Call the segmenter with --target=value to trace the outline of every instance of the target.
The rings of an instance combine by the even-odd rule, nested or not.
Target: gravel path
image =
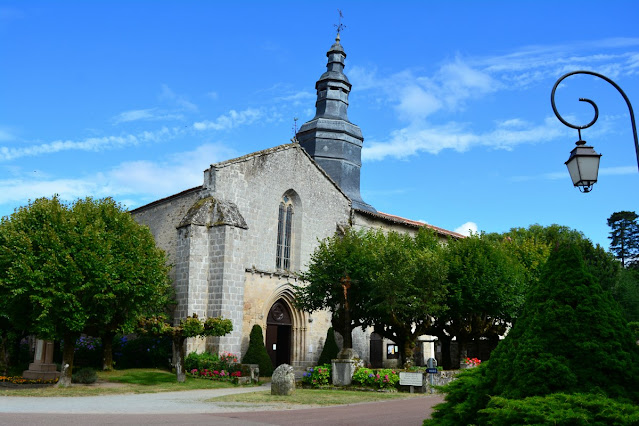
[[[258,387],[214,389],[173,392],[165,392],[141,394],[131,394],[73,397],[0,397],[0,413],[25,413],[106,414],[129,413],[146,414],[207,413],[216,413],[238,411],[248,411],[277,409],[271,405],[240,404],[231,402],[227,403],[204,402],[208,399],[220,396],[226,395],[270,390],[270,383]]]

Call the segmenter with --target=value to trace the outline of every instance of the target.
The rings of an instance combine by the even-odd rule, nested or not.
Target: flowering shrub
[[[353,379],[353,383],[357,383],[363,386],[371,387],[381,389],[387,389],[396,388],[399,382],[399,375],[395,370],[387,369],[374,370],[367,368],[360,368],[354,372]]]
[[[44,379],[26,379],[20,376],[0,376],[0,382],[4,382],[16,384],[53,384],[57,383],[58,379],[42,380]]]
[[[102,357],[103,359],[102,340],[98,337],[85,336],[83,335],[78,338],[75,343],[74,354],[74,365],[81,367],[101,367]],[[64,342],[62,342],[60,346],[64,347]]]
[[[230,372],[225,370],[211,370],[205,369],[201,370],[193,369],[189,371],[189,372],[192,377],[196,378],[200,378],[213,380],[228,381],[232,381],[237,384],[237,378],[241,377],[241,372],[239,371]]]
[[[302,382],[310,385],[314,387],[318,387],[327,385],[330,383],[331,371],[331,364],[325,364],[318,366],[309,368],[307,372],[305,372],[302,378]]]
[[[481,360],[480,360],[477,358],[470,358],[466,357],[464,362],[468,367],[469,368],[475,367],[481,364]]]
[[[189,372],[192,377],[202,378],[214,380],[232,381],[237,382],[237,378],[241,376],[240,365],[237,356],[231,353],[223,352],[218,356],[217,354],[205,353],[199,354],[192,352],[185,358],[185,369]]]

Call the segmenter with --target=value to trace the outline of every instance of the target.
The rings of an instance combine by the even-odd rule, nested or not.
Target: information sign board
[[[417,372],[413,373],[405,372],[399,372],[400,380],[400,385],[419,386],[423,386],[423,373]]]

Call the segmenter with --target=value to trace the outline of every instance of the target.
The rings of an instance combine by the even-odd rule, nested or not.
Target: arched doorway
[[[273,366],[276,367],[282,364],[291,364],[291,340],[292,318],[290,310],[287,304],[283,299],[280,299],[272,305],[267,317],[266,345],[267,351],[271,359]]]

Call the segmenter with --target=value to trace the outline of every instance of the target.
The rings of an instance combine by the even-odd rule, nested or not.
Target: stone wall
[[[137,222],[149,227],[158,247],[162,249],[167,253],[169,263],[174,265],[177,259],[178,239],[177,227],[180,222],[189,209],[202,195],[202,187],[196,187],[170,197],[159,200],[131,211],[132,215]],[[174,267],[170,273],[171,278],[175,281],[177,271]]]
[[[346,197],[297,144],[288,144],[233,160],[212,165],[206,173],[205,185],[214,197],[235,203],[246,221],[249,231],[245,239],[244,262],[247,269],[254,269],[267,272],[276,271],[275,263],[279,204],[284,194],[290,194],[294,200],[294,217],[292,259],[291,271],[298,271],[304,269],[319,241],[334,234],[338,224],[347,225],[350,217],[350,202]]]

